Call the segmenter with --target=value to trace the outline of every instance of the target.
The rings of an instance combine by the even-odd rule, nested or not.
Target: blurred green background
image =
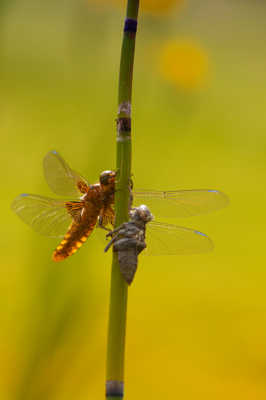
[[[195,256],[148,257],[140,256],[138,272],[129,293],[126,359],[126,399],[235,399],[265,399],[266,391],[266,301],[265,238],[266,76],[265,71],[266,3],[258,0],[150,1],[151,13],[143,0],[137,40],[133,103],[133,169],[135,186],[141,188],[166,189],[215,188],[226,192],[232,201],[229,207],[214,214],[169,222],[198,229],[208,234],[215,243],[215,251],[210,254]],[[2,0],[0,4],[1,188],[1,263],[0,398],[4,400],[67,400],[102,399],[104,395],[105,363],[111,254],[103,254],[103,245],[92,236],[78,254],[57,265],[50,260],[58,241],[39,236],[19,220],[9,207],[13,199],[21,191],[52,196],[43,176],[42,159],[49,150],[57,149],[72,167],[95,183],[101,170],[115,168],[115,124],[118,75],[124,2],[72,0]],[[174,52],[172,58],[177,76],[164,70],[165,46],[172,41],[195,43],[194,69]],[[183,71],[187,71],[191,84],[186,84]],[[201,69],[200,53],[206,66]]]

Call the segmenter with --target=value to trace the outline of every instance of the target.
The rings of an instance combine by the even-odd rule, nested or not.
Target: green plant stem
[[[129,185],[131,174],[131,109],[132,87],[133,70],[135,43],[136,32],[134,32],[134,23],[136,27],[138,12],[139,0],[128,0],[126,17],[126,21],[130,23],[125,30],[123,36],[121,55],[119,82],[117,129],[117,175],[115,199],[115,225],[116,227],[128,220],[129,194]],[[128,285],[122,277],[119,266],[117,255],[113,251],[113,257],[111,279],[109,318],[107,350],[106,387],[106,396],[109,400],[123,398],[124,374],[125,338],[126,330],[126,319],[127,303]]]

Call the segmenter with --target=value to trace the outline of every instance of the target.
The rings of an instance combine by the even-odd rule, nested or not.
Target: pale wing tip
[[[45,178],[48,183],[49,187],[50,186],[49,179],[49,175],[48,171],[53,165],[55,159],[59,159],[61,158],[58,152],[54,149],[46,153],[46,154],[43,159],[43,169]]]
[[[194,229],[194,233],[201,236],[205,238],[206,247],[201,249],[202,250],[198,252],[198,253],[203,252],[201,253],[213,251],[214,247],[214,243],[213,242],[207,235],[202,232],[195,230]],[[195,253],[197,254],[197,252]]]
[[[22,197],[26,197],[29,196],[29,193],[20,193],[14,200],[14,201]]]
[[[205,234],[199,231],[196,230],[193,232],[197,234],[205,237],[207,238],[209,237]]]
[[[225,207],[229,205],[230,201],[229,197],[223,192],[218,190],[212,189],[208,189],[209,194],[210,193],[214,193],[218,195],[221,201],[220,208]]]
[[[43,162],[44,166],[46,163],[47,162],[49,162],[49,157],[50,159],[52,155],[53,156],[60,157],[60,156],[57,150],[53,149],[47,153],[44,157]]]
[[[12,201],[11,205],[11,209],[16,213],[17,213],[17,209],[18,210],[21,199],[26,197],[30,195],[26,193],[22,193],[20,194]]]
[[[58,154],[57,150],[53,149],[51,150],[47,153],[45,157],[49,155],[50,154],[58,155]]]

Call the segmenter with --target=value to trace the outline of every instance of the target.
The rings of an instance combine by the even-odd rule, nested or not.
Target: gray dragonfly
[[[160,255],[194,254],[207,252],[213,250],[213,244],[210,238],[202,232],[195,230],[170,224],[161,223],[153,220],[153,216],[146,205],[141,205],[130,210],[130,221],[123,224],[106,235],[112,238],[106,247],[105,252],[113,245],[113,250],[118,253],[118,257],[121,273],[128,284],[132,283],[138,264],[138,255],[145,249],[144,254]],[[154,199],[154,193],[157,193],[157,200],[163,199],[167,201],[167,193],[170,203],[173,199],[174,209],[179,210],[179,216],[195,215],[201,212],[206,212],[208,208],[205,200],[209,197],[206,193],[213,193],[215,197],[211,197],[212,201],[210,203],[212,209],[216,209],[220,208],[228,203],[228,199],[226,195],[217,191],[193,190],[191,191],[161,192],[153,192],[151,199]],[[134,195],[139,198],[144,196],[148,197],[150,192],[135,192]],[[183,197],[183,208],[176,207],[177,199],[180,203]],[[198,200],[203,197],[205,205]],[[146,237],[146,227],[147,229],[147,240]],[[187,202],[190,198],[190,204]]]
[[[136,208],[135,208],[130,211],[130,221],[124,223],[117,228],[107,234],[106,237],[112,237],[112,238],[104,250],[106,252],[113,244],[113,250],[118,253],[118,259],[121,273],[128,284],[131,284],[137,269],[138,261],[138,256],[146,247],[145,238],[146,228],[146,224],[152,220],[153,216],[147,206],[142,205]]]

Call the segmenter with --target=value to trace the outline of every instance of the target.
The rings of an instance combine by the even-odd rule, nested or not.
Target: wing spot
[[[64,239],[68,239],[70,237],[70,233],[67,233],[64,238]]]
[[[82,246],[82,242],[78,241],[76,244],[77,248],[80,248]]]
[[[84,236],[80,239],[83,243],[86,242],[87,238],[87,236]]]
[[[66,241],[65,239],[61,241],[61,245],[63,245],[67,243],[67,239]]]
[[[195,233],[202,236],[207,237],[207,235],[199,231],[196,231],[195,229],[194,233]]]
[[[60,250],[64,247],[60,244],[61,245],[57,246],[56,250]]]
[[[77,248],[74,248],[71,250],[71,254],[73,254],[77,252]]]

